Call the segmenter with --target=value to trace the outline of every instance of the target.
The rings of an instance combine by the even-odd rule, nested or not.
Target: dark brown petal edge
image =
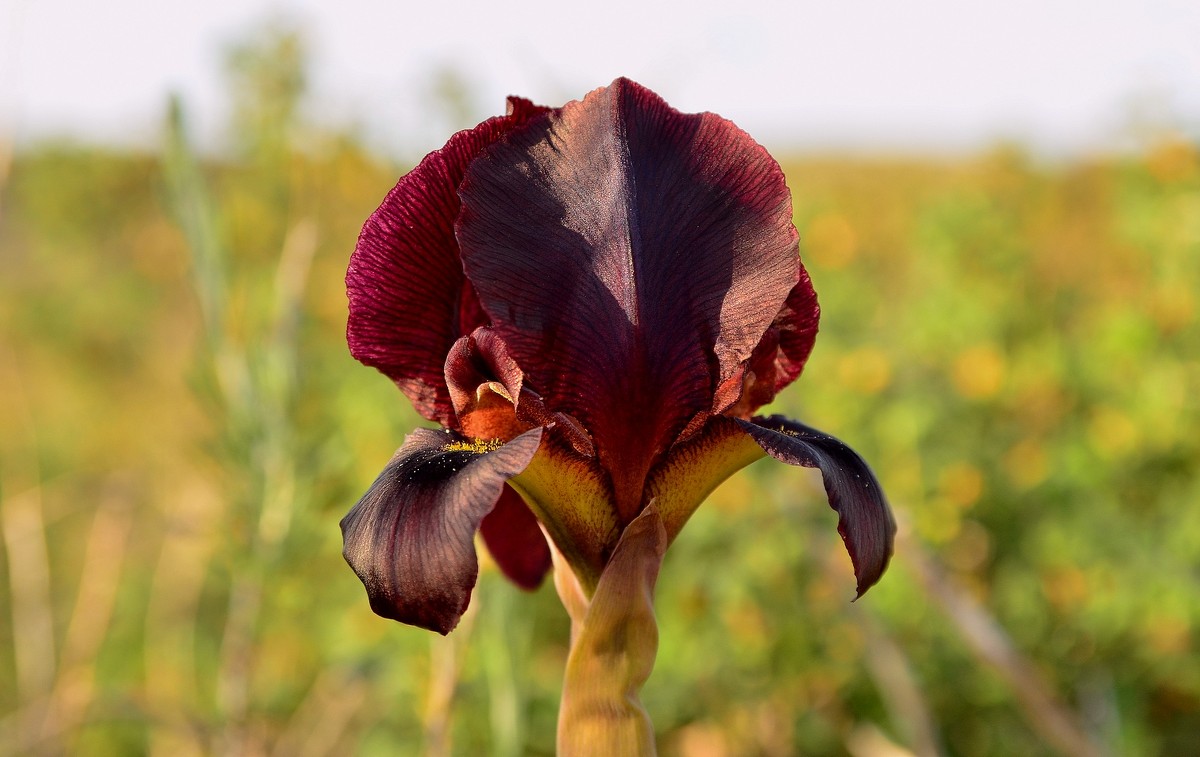
[[[767,454],[785,463],[820,469],[830,505],[839,515],[838,530],[842,537],[853,564],[857,583],[857,596],[861,596],[881,578],[893,552],[896,524],[881,487],[865,461],[840,440],[797,422],[776,415],[751,421],[736,420]]]
[[[473,539],[483,519],[493,510],[509,478],[523,471],[541,443],[541,428],[532,430],[493,450],[483,451],[453,432],[420,429],[410,434],[381,474],[341,523],[344,541],[344,557],[365,585],[373,611],[383,617],[446,634],[456,626],[467,606],[479,572]]]

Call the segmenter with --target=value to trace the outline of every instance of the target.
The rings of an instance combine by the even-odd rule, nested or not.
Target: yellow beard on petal
[[[475,453],[476,454],[486,454],[500,448],[505,442],[500,439],[481,440],[457,441],[449,443],[443,446],[442,450],[448,452],[458,451]]]

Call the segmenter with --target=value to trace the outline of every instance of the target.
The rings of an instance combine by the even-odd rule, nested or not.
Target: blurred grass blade
[[[221,243],[217,217],[206,187],[199,164],[189,143],[183,105],[179,95],[172,95],[169,102],[164,155],[164,167],[171,206],[185,238],[192,260],[194,281],[199,298],[206,334],[213,338],[225,333],[227,277],[227,256]]]
[[[905,538],[903,549],[906,564],[912,567],[922,587],[940,606],[970,649],[997,672],[1010,688],[1026,715],[1028,721],[1046,743],[1054,746],[1060,753],[1074,757],[1101,757],[1106,753],[1085,731],[1075,713],[1055,694],[1035,667],[1016,647],[1001,625],[972,597],[954,584],[914,538]]]
[[[56,657],[53,585],[43,507],[35,421],[30,412],[16,355],[0,344],[0,419],[9,420],[0,463],[0,524],[7,561],[8,592],[16,702],[26,710],[16,713],[16,729],[23,740],[36,742],[40,735],[41,722],[55,675]]]
[[[492,754],[496,757],[520,757],[523,753],[525,733],[525,700],[517,651],[518,639],[524,639],[529,631],[528,617],[514,610],[515,590],[496,574],[488,574],[476,590],[484,627],[475,641],[480,647],[489,693],[489,715],[492,737]]]

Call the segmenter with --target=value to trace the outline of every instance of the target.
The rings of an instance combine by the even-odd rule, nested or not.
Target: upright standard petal
[[[777,163],[743,131],[715,114],[679,114],[655,94],[628,80],[621,79],[492,145],[470,167],[460,189],[463,204],[457,228],[465,270],[496,330],[549,408],[575,416],[590,433],[612,482],[620,519],[627,524],[641,508],[645,474],[696,414],[710,412],[717,387],[742,368],[799,279],[799,261],[789,193]]]
[[[538,448],[543,431],[532,429],[500,447],[473,443],[452,432],[420,429],[411,434],[373,485],[341,522],[344,541],[344,556],[366,587],[373,611],[384,617],[446,634],[455,627],[466,608],[479,573],[474,544],[475,533],[501,497],[507,480],[524,470]]]
[[[379,369],[396,383],[423,416],[444,426],[454,427],[453,407],[442,376],[443,363],[453,342],[486,322],[474,291],[464,276],[453,226],[460,207],[457,189],[468,166],[487,145],[547,111],[523,99],[509,98],[509,115],[490,119],[472,129],[456,133],[443,148],[430,154],[412,171],[402,178],[364,225],[346,275],[350,312],[347,335],[351,352],[359,361]]]
[[[838,529],[853,563],[859,597],[880,579],[892,555],[896,524],[879,483],[864,460],[840,440],[804,425],[779,416],[751,420],[733,420],[768,454],[785,463],[820,469],[830,505],[839,515]]]

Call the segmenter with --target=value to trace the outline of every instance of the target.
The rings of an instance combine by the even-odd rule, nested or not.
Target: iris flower
[[[651,599],[663,552],[704,498],[729,475],[762,456],[819,470],[857,579],[858,596],[879,579],[890,558],[895,526],[883,493],[865,461],[834,437],[784,417],[753,415],[799,376],[813,345],[820,315],[815,292],[800,259],[789,191],[778,163],[744,131],[716,114],[681,114],[645,87],[622,78],[556,110],[511,97],[507,114],[458,133],[401,179],[363,228],[348,269],[348,343],[355,358],[385,373],[437,429],[414,430],[342,524],[346,559],[363,582],[376,614],[446,634],[466,610],[477,577],[476,532],[504,573],[521,587],[535,588],[555,564],[555,584],[575,624],[558,737],[563,753],[652,753],[652,735],[635,697],[653,662],[657,641]],[[633,724],[624,737],[619,723],[623,711]],[[612,711],[595,723],[585,710]]]

